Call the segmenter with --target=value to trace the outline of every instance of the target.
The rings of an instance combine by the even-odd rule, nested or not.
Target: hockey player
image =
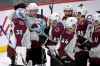
[[[63,31],[63,27],[62,24],[60,20],[61,20],[60,16],[59,15],[58,13],[54,13],[50,16],[48,24],[49,23],[50,26],[50,30],[52,30],[52,32],[49,32],[49,36],[51,36],[51,39],[56,41],[56,40],[58,41],[57,38],[59,38],[60,39],[60,34],[61,34],[61,32]],[[61,25],[59,25],[60,23]],[[57,30],[55,31],[55,30]],[[62,29],[62,30],[61,29]],[[60,30],[61,30],[61,31]],[[53,32],[54,31],[54,32]],[[59,31],[60,31],[60,32]],[[57,33],[56,33],[57,32]]]
[[[87,66],[87,61],[89,58],[89,50],[90,52],[92,42],[91,41],[91,37],[93,30],[93,22],[92,24],[93,20],[92,21],[93,18],[89,16],[88,15],[86,20],[84,15],[82,15],[79,19],[79,21],[77,25],[77,30],[78,32],[77,37],[77,41],[75,51],[76,52],[75,57],[75,62],[76,66]],[[82,23],[83,23],[83,24],[82,25]]]
[[[83,36],[85,35],[87,29],[88,23],[88,21],[86,20],[84,15],[82,15],[78,21],[77,28],[77,34]]]
[[[62,18],[62,22],[64,26],[64,30],[61,36],[61,42],[59,50],[58,48],[59,55],[64,64],[69,65],[70,65],[73,63],[71,62],[75,60],[73,50],[75,48],[76,38],[76,31],[77,27],[76,29],[77,25],[76,27],[77,23],[77,19],[75,16],[74,18],[73,11],[74,13],[72,5],[67,5],[66,7],[65,5],[64,13],[64,17]]]
[[[76,66],[87,66],[87,60],[89,58],[89,52],[88,51],[90,50],[90,44],[92,43],[89,40],[91,40],[91,36],[90,33],[91,33],[92,28],[93,27],[92,24],[91,24],[92,22],[91,23],[89,19],[88,20],[85,18],[85,14],[81,14],[81,16],[78,18],[78,23],[77,23],[77,35],[78,37],[77,37],[78,39],[77,38],[76,49],[75,50],[76,50],[76,54],[75,54],[75,64],[76,64]],[[79,11],[81,13],[81,11]],[[83,45],[83,44],[85,44]],[[79,45],[81,45],[79,46]],[[91,19],[92,19],[92,18]],[[89,23],[90,23],[90,24]],[[84,46],[85,45],[85,46]],[[84,48],[85,48],[85,49]],[[80,57],[79,57],[80,56]],[[81,61],[81,62],[80,62]]]
[[[85,4],[79,4],[77,8],[78,9],[76,9],[78,14],[86,16],[87,12],[88,14],[87,8],[83,5]]]
[[[58,50],[60,45],[61,35],[64,29],[64,27],[61,21],[61,19],[59,13],[52,13],[48,19],[48,25],[50,29],[49,32],[49,37],[47,42],[46,45],[48,47],[49,51],[48,50],[49,53],[48,54],[50,55],[51,59],[51,66],[58,65],[60,66],[62,63],[58,56]],[[60,61],[60,62],[59,63],[59,61]]]
[[[77,25],[76,27],[77,22],[77,18],[73,17],[68,17],[65,23],[64,24],[64,30],[62,34],[60,48],[57,50],[59,51],[59,55],[65,65],[70,65],[68,66],[72,65],[74,60],[75,60],[74,55],[74,51],[73,50],[75,49],[76,37],[76,29]],[[70,37],[69,38],[69,36],[70,36]]]
[[[100,66],[100,62],[99,64],[100,60],[100,13],[96,13],[98,14],[95,14],[94,19],[95,20],[94,27],[94,31],[92,35],[92,42],[93,42],[91,46],[91,49],[89,55],[90,53],[90,66]]]
[[[26,7],[27,13],[27,22],[26,23],[29,28],[30,32],[31,47],[32,48],[28,50],[27,53],[27,59],[26,57],[27,62],[30,60],[32,60],[32,64],[33,66],[36,65],[40,66],[43,65],[44,66],[46,62],[45,50],[44,50],[42,46],[43,46],[43,44],[45,41],[47,37],[47,36],[44,31],[46,27],[46,20],[44,16],[39,14],[38,13],[39,8],[37,4],[35,3],[28,3],[30,4]]]
[[[64,8],[64,15],[62,19],[64,21],[66,21],[68,17],[72,17],[73,15],[73,9],[72,5],[66,5]]]
[[[92,14],[88,14],[90,15],[87,15],[86,20],[88,24],[85,35],[83,36],[86,38],[91,41],[92,41],[92,34],[94,30],[94,24],[95,20],[94,22],[94,16]]]
[[[6,19],[5,22],[6,27],[3,25],[0,26],[1,35],[0,36],[0,65],[3,66],[8,66],[12,64],[13,60],[12,59],[14,55],[15,57],[15,47],[16,45],[15,36],[12,30],[13,30],[13,27],[11,26],[12,20],[11,22],[10,16],[6,16],[5,19]],[[7,26],[7,30],[6,28]],[[9,27],[8,28],[8,26],[9,26]]]
[[[14,24],[14,31],[16,39],[16,54],[15,61],[15,65],[20,66],[24,66],[22,65],[26,64],[26,45],[29,45],[30,44],[30,40],[29,35],[30,34],[27,27],[25,21],[26,23],[26,11],[25,7],[26,9],[26,4],[22,3],[15,5],[14,9],[15,7],[15,13],[13,15],[12,20]],[[28,40],[27,41],[27,39],[28,39]]]

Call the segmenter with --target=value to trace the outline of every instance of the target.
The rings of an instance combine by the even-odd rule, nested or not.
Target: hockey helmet
[[[72,5],[65,5],[64,10],[73,10],[73,9]]]
[[[39,8],[37,4],[35,3],[31,3],[25,8],[28,10],[38,10]]]
[[[50,20],[54,21],[58,21],[60,18],[60,17],[59,13],[54,13],[50,15]]]
[[[86,20],[87,18],[87,21],[93,22],[94,16],[92,14],[88,14],[90,15],[87,15]]]
[[[80,14],[82,15],[86,15],[87,14],[87,10],[85,6],[82,4],[80,4],[79,6],[78,4],[77,11],[78,12],[82,13]]]
[[[94,19],[95,21],[100,23],[100,14],[98,13],[94,15]]]

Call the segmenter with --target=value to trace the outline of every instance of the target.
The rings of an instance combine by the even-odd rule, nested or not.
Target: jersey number
[[[16,30],[16,35],[22,35],[23,34],[22,30]]]

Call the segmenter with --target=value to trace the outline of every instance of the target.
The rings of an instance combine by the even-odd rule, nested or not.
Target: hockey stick
[[[8,37],[7,38],[6,33],[1,25],[0,24],[0,28],[1,30],[4,34],[6,38],[9,42],[11,45],[12,43],[10,39],[10,36]]]
[[[52,15],[53,12],[54,3],[53,5],[54,1],[54,0],[53,1],[50,5],[49,3],[49,8]]]
[[[8,38],[6,35],[6,33],[1,25],[0,24],[0,29],[3,33],[6,38],[9,42],[8,46],[9,48],[9,44],[13,44],[10,39],[10,35],[9,36]],[[13,60],[9,55],[9,54],[8,52],[8,57],[10,57],[11,61],[12,61],[11,64],[15,63],[14,62]],[[13,47],[11,47],[14,51],[15,51]],[[10,33],[11,35],[12,31],[10,31]]]

